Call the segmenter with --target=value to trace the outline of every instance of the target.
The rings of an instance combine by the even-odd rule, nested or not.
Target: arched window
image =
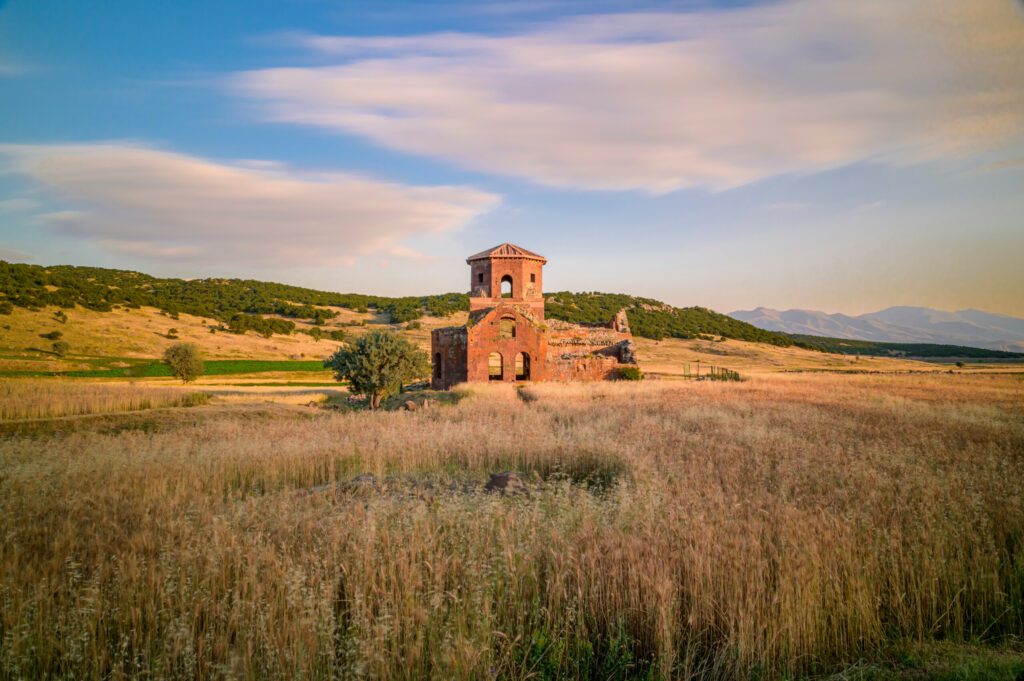
[[[434,363],[433,369],[434,373],[434,377],[439,380],[442,378],[443,372],[443,361],[442,356],[440,352],[434,354]]]
[[[504,275],[501,279],[500,284],[501,298],[511,298],[513,294],[513,281],[511,275]]]
[[[503,359],[501,354],[496,352],[491,352],[488,358],[488,379],[491,381],[500,381],[504,380],[503,373]]]
[[[511,316],[503,317],[499,320],[499,339],[514,339],[516,336],[516,322],[515,318]]]
[[[530,380],[530,358],[527,352],[521,352],[516,355],[515,364],[515,376],[517,381],[526,381]]]

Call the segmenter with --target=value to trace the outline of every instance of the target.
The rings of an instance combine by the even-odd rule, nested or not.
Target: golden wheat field
[[[259,415],[209,404],[128,428],[79,428],[0,438],[0,675],[4,678],[474,679],[886,677],[891,650],[963,642],[1001,652],[989,678],[1013,678],[1020,670],[1024,616],[1024,383],[1020,376],[922,375],[879,376],[777,375],[735,383],[660,382],[465,388],[456,404],[408,412],[333,411],[279,405]],[[528,485],[525,494],[485,494],[488,472],[519,470]],[[927,667],[916,667],[907,678],[928,678]]]
[[[132,411],[163,407],[190,406],[206,402],[206,394],[191,391],[187,392],[171,388],[147,386],[143,384],[77,383],[66,381],[19,379],[5,379],[0,382],[0,421],[20,419],[37,419]]]

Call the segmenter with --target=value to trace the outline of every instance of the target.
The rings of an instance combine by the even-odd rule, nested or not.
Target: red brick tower
[[[526,310],[539,321],[544,320],[544,304],[542,284],[543,268],[547,261],[540,255],[509,243],[504,243],[496,247],[471,256],[466,261],[471,267],[470,300],[470,312],[510,304]]]

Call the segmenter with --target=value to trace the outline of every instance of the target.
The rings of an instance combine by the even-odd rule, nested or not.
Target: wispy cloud
[[[115,252],[152,259],[221,262],[227,257],[244,266],[285,267],[346,264],[363,255],[409,257],[408,238],[456,230],[499,201],[496,196],[470,188],[407,186],[350,174],[297,172],[271,164],[228,164],[131,144],[0,145],[0,156],[9,170],[29,177],[67,208],[40,216],[46,225],[60,234],[92,240]]]
[[[996,171],[1021,168],[1024,168],[1024,157],[1017,158],[1012,158],[990,163],[984,166],[979,170],[986,171]]]
[[[239,92],[260,103],[265,118],[363,136],[396,150],[446,159],[462,166],[562,187],[665,192],[687,187],[727,188],[783,173],[813,172],[865,160],[902,164],[972,154],[1024,135],[1024,23],[1009,3],[999,0],[907,0],[786,0],[743,8],[581,17],[511,36],[452,33],[392,37],[306,36],[302,41],[310,53],[334,63],[312,67],[263,69],[237,74],[232,79]]]
[[[0,260],[11,262],[31,262],[35,259],[29,254],[19,250],[0,247]]]

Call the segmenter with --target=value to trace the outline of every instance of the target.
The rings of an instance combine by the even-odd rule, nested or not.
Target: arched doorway
[[[513,297],[513,281],[511,275],[505,275],[501,278],[500,285],[500,297],[505,298],[509,298]]]
[[[493,381],[500,381],[504,380],[503,369],[503,359],[501,354],[497,352],[491,352],[488,358],[488,380]]]
[[[516,355],[515,362],[515,377],[517,381],[527,381],[531,380],[530,371],[530,358],[529,354],[525,352],[521,352]]]

